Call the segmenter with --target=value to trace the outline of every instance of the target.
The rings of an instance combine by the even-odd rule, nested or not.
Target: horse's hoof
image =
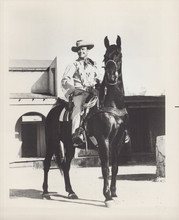
[[[69,199],[78,199],[78,196],[74,193],[69,193],[68,196]]]
[[[116,196],[115,196],[111,198],[115,201],[118,201],[118,197]]]
[[[111,208],[115,206],[116,205],[114,200],[107,200],[109,201],[105,201],[105,205],[107,208]]]
[[[120,201],[118,197],[112,197],[112,198],[117,206],[118,205],[120,204]]]
[[[43,193],[42,195],[42,199],[47,200],[51,200],[51,198],[49,194],[47,193]]]

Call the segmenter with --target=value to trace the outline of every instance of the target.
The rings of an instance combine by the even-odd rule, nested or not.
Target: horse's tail
[[[45,124],[46,140],[46,151],[48,155],[53,154],[55,155],[56,162],[62,174],[63,174],[63,160],[61,154],[61,147],[60,140],[61,132],[59,132],[59,117],[61,112],[63,108],[67,106],[67,102],[61,99],[58,99],[58,104],[53,107],[48,114],[46,118]]]
[[[63,175],[65,162],[66,158],[65,157],[65,150],[62,142],[60,140],[60,143],[59,143],[57,148],[55,152],[55,159],[58,167],[62,175]]]

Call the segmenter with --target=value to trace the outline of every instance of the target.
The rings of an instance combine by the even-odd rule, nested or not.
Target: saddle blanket
[[[59,117],[59,121],[61,122],[65,122],[63,121],[67,122],[71,120],[70,118],[70,114],[69,110],[68,110],[64,107],[61,112]],[[96,140],[94,136],[90,137],[89,137],[92,142],[94,145],[94,146],[98,147],[97,141]],[[86,134],[84,134],[85,136],[86,138]]]
[[[71,119],[70,118],[70,114],[69,110],[68,110],[64,107],[61,112],[59,116],[59,121],[61,122],[66,121],[70,121]]]

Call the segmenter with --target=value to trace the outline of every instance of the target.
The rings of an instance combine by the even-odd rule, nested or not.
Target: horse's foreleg
[[[50,167],[51,161],[52,155],[53,157],[53,152],[48,152],[46,155],[44,162],[43,161],[44,167],[44,180],[42,188],[43,188],[43,194],[47,194],[48,192],[48,174]]]
[[[117,197],[116,190],[116,178],[118,171],[118,156],[116,152],[112,152],[112,176],[110,188],[111,192],[111,196],[113,197]]]
[[[112,144],[112,176],[110,189],[111,191],[111,196],[113,197],[117,197],[116,190],[116,178],[118,171],[118,164],[119,154],[124,144],[125,133],[122,134],[119,132]]]
[[[99,154],[101,162],[102,173],[104,181],[103,192],[104,195],[106,199],[106,201],[112,200],[111,194],[109,186],[109,141],[107,140],[100,140],[98,141],[99,147]]]

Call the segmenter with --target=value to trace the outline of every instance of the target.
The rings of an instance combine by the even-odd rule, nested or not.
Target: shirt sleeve
[[[66,90],[75,88],[74,85],[74,81],[73,77],[75,73],[76,69],[75,70],[75,65],[73,64],[69,65],[68,65],[65,70],[64,74],[61,81],[62,87]]]

